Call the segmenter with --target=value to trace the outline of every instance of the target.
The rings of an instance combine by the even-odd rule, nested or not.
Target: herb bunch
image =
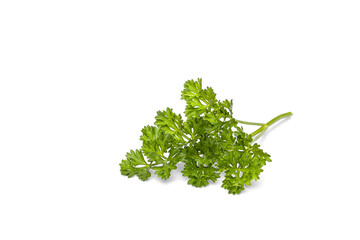
[[[153,170],[155,175],[163,179],[169,179],[171,171],[176,169],[179,162],[184,163],[183,176],[188,177],[188,184],[198,187],[204,187],[211,181],[215,182],[220,177],[220,173],[226,173],[221,185],[231,194],[238,194],[254,180],[258,180],[263,167],[267,162],[271,162],[270,155],[264,152],[255,141],[266,131],[268,127],[281,119],[291,116],[291,112],[281,114],[265,124],[236,120],[233,116],[233,100],[227,100],[221,101],[216,99],[216,95],[211,87],[202,88],[202,79],[186,81],[180,98],[186,101],[185,116],[185,121],[180,114],[175,114],[170,107],[163,111],[158,111],[155,120],[154,126],[145,126],[141,131],[140,139],[142,143],[141,149],[129,151],[126,155],[126,159],[122,160],[120,164],[121,174],[130,177],[135,175],[141,180],[146,181],[151,175],[150,170]],[[250,134],[245,133],[240,124],[259,125],[259,129]]]

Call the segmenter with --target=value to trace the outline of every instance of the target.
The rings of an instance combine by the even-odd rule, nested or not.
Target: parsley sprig
[[[155,120],[154,126],[146,126],[141,130],[142,134],[140,138],[142,145],[141,149],[129,151],[126,155],[126,159],[122,160],[120,164],[121,174],[130,177],[137,175],[139,179],[145,181],[151,176],[150,169],[159,177],[163,179],[169,179],[172,170],[176,169],[179,162],[184,162],[183,176],[188,177],[188,184],[198,187],[204,187],[211,181],[215,182],[223,171],[225,176],[222,182],[222,187],[232,194],[238,194],[254,180],[258,180],[263,167],[267,162],[271,162],[270,155],[264,152],[255,141],[272,125],[280,120],[292,116],[291,112],[282,114],[265,123],[248,122],[233,118],[233,100],[227,100],[221,101],[216,99],[216,95],[211,87],[202,88],[202,79],[186,81],[181,96],[186,102],[185,115],[187,120],[183,120],[181,115],[174,113],[170,107],[163,111],[158,111]],[[254,125],[261,126],[251,134],[246,134],[240,124]]]

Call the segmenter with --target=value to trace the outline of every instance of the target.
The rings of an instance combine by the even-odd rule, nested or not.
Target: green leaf
[[[132,176],[136,175],[136,169],[132,166],[128,160],[122,160],[120,164],[121,170],[120,170],[122,175],[129,176],[127,177],[132,177]]]
[[[155,170],[155,174],[161,178],[166,179],[170,177],[170,172],[176,168],[176,164],[181,160],[182,156],[181,151],[181,147],[170,134],[162,130],[162,128],[151,126],[145,126],[142,130],[143,135],[139,138],[143,141],[142,150],[148,158],[150,163],[150,167]]]
[[[144,158],[144,157],[141,151],[140,150],[136,150],[136,151],[131,150],[126,156],[127,160],[131,163],[132,166],[144,165],[148,165]]]
[[[186,81],[184,85],[184,90],[182,91],[181,98],[188,102],[188,101],[192,101],[192,100],[200,97],[200,93],[202,90],[202,79],[198,77],[197,81],[191,80]]]
[[[192,153],[188,152],[187,153],[185,158],[184,159],[185,164],[184,165],[184,170],[182,171],[183,175],[189,178],[188,183],[188,184],[192,185],[196,187],[202,187],[208,185],[210,180],[214,182],[220,177],[220,174],[218,173],[218,169],[216,168],[211,164],[207,165],[198,163],[200,162],[199,160],[203,157],[196,156],[194,152],[197,152],[191,149],[188,150],[193,152]]]
[[[184,133],[190,136],[191,138],[191,140],[195,140],[199,139],[206,133],[210,132],[212,127],[211,123],[208,123],[210,122],[204,120],[203,117],[198,117],[196,118],[191,118],[184,122],[184,130],[183,128]]]
[[[148,179],[151,175],[151,174],[148,169],[144,168],[139,168],[137,172],[137,175],[140,180],[144,181]]]
[[[191,80],[187,81],[184,85],[184,89],[182,92],[182,96],[181,98],[185,100],[187,104],[186,106],[185,113],[186,117],[190,118],[202,115],[204,113],[209,110],[209,106],[210,108],[216,101],[216,95],[213,90],[213,89],[208,87],[204,91],[202,88],[202,79],[199,78],[197,81]]]
[[[164,179],[164,180],[169,178],[171,174],[169,173],[173,170],[177,168],[175,165],[164,164],[163,166],[157,167],[153,167],[154,171],[155,169],[155,174],[161,178]]]
[[[192,185],[196,187],[203,187],[208,185],[210,180],[214,182],[220,177],[220,175],[217,171],[217,169],[211,166],[206,166],[202,165],[196,166],[195,162],[189,162],[184,165],[184,170],[182,171],[183,175],[189,178],[188,183],[190,185]]]
[[[250,185],[253,180],[257,181],[261,172],[263,171],[262,168],[266,163],[266,161],[271,161],[268,154],[264,153],[261,149],[258,148],[258,145],[254,145],[254,146],[245,150],[240,150],[242,147],[238,147],[231,151],[226,152],[223,159],[219,161],[219,168],[225,171],[225,178],[223,181],[222,187],[228,190],[232,194],[237,194],[244,190],[244,185]]]
[[[150,167],[148,163],[146,162],[142,153],[139,149],[135,151],[132,150],[126,154],[126,159],[121,161],[120,165],[121,169],[121,174],[130,177],[137,175],[139,179],[144,181],[148,179],[151,175],[149,171]]]
[[[171,108],[168,108],[164,111],[159,111],[158,110],[156,118],[155,125],[165,132],[170,134],[180,142],[185,142],[184,137],[185,139],[188,137],[183,135],[183,121],[180,114],[179,115],[175,114]]]
[[[142,130],[142,134],[140,138],[143,142],[142,150],[145,154],[147,156],[151,153],[155,153],[161,155],[162,155],[171,147],[172,147],[173,142],[172,144],[173,139],[171,135],[163,131],[159,128],[152,126],[145,126]]]

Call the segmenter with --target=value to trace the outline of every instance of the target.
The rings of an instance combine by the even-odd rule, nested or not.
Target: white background
[[[0,5],[0,239],[7,239],[269,239],[360,239],[359,229],[359,123],[360,37],[360,1],[303,0],[299,1],[123,1],[4,1]],[[294,116],[273,127],[259,142],[274,161],[265,167],[260,180],[237,196],[230,195],[221,188],[221,181],[200,189],[190,186],[177,170],[167,182],[153,177],[147,182],[121,176],[118,165],[128,150],[140,147],[140,130],[144,125],[153,124],[156,111],[170,107],[181,114],[185,105],[180,96],[184,81],[202,77],[204,86],[212,86],[220,99],[234,99],[234,116],[240,120],[264,122],[284,112],[292,111]],[[256,128],[246,127],[251,133]]]

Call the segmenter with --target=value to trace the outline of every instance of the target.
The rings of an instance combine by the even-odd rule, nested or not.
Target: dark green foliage
[[[232,114],[233,100],[218,101],[216,95],[211,87],[202,88],[202,79],[196,81],[192,80],[185,82],[181,97],[187,103],[185,111],[186,120],[183,120],[180,114],[175,114],[170,107],[163,111],[158,111],[155,120],[154,126],[145,126],[142,131],[141,139],[143,143],[141,149],[135,151],[131,150],[120,164],[121,174],[130,177],[136,175],[143,181],[150,177],[150,169],[153,169],[156,175],[163,179],[169,178],[172,170],[176,169],[176,164],[183,161],[184,165],[183,175],[189,179],[188,184],[198,187],[202,187],[208,185],[210,181],[214,182],[220,177],[220,173],[224,171],[225,175],[222,185],[230,194],[237,194],[244,190],[245,185],[250,185],[252,181],[258,180],[263,167],[266,163],[271,161],[269,155],[261,150],[259,145],[253,142],[253,136],[244,132],[242,127],[238,126],[239,121],[233,118]],[[261,124],[262,128],[257,132],[265,131],[268,125]]]

